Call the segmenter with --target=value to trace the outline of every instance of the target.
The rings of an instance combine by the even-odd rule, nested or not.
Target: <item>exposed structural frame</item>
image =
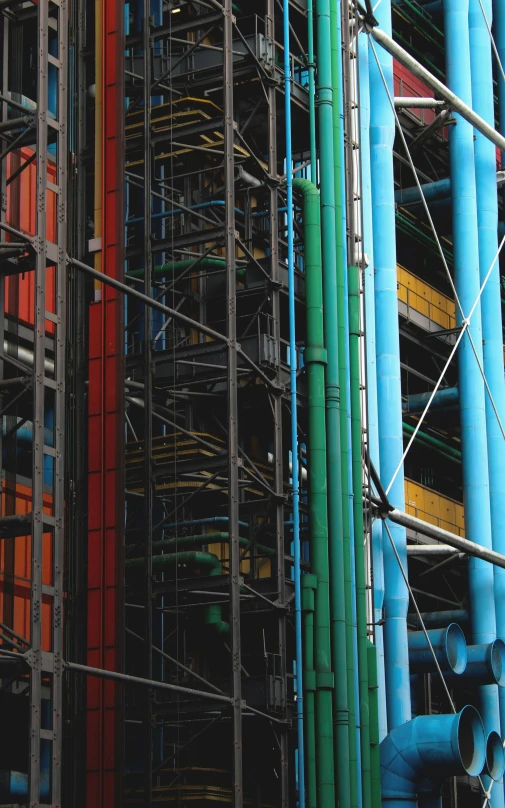
[[[22,655],[29,669],[29,740],[28,803],[34,808],[41,803],[41,741],[50,742],[49,797],[45,803],[57,808],[61,805],[61,762],[63,742],[63,593],[64,503],[65,367],[65,349],[67,262],[66,251],[67,223],[67,156],[68,32],[67,7],[65,0],[39,0],[34,10],[36,17],[37,86],[34,157],[36,189],[35,232],[31,238],[6,224],[4,206],[2,212],[1,231],[24,243],[28,252],[34,256],[33,335],[33,365],[21,371],[33,390],[32,441],[32,508],[28,520],[31,530],[30,635],[21,641],[28,646]],[[10,18],[4,12],[3,117],[7,120],[7,93],[9,89],[7,71],[9,33]],[[6,157],[17,145],[11,140],[1,157],[2,191],[14,177],[7,177]],[[46,541],[51,543],[50,581],[43,581],[43,545]],[[49,237],[48,212],[48,196],[55,198],[56,220],[54,240]],[[48,101],[49,74],[56,71],[56,91],[55,108],[50,111]],[[5,365],[9,360],[4,351],[5,305],[3,300],[0,372],[3,379]],[[49,468],[51,472],[52,505],[49,510],[44,500],[45,474]],[[48,159],[49,146],[56,156],[55,177],[49,180]],[[42,720],[43,692],[49,700],[51,717],[49,722]],[[3,533],[5,539],[26,535],[25,528],[19,527]],[[50,299],[47,289],[48,272],[54,273],[54,300]],[[54,415],[49,443],[46,417],[50,409]],[[21,683],[25,681],[26,668],[17,668]],[[51,347],[46,335],[52,330]],[[43,610],[43,598],[51,607]],[[49,635],[49,648],[42,640]],[[18,171],[18,177],[26,167],[26,162]],[[54,47],[48,48],[51,33]],[[18,358],[14,364],[21,368]]]

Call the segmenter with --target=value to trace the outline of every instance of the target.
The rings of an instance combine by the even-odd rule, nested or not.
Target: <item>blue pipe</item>
[[[377,386],[380,464],[381,480],[388,487],[402,458],[403,446],[396,262],[395,216],[393,165],[393,147],[395,131],[394,114],[372,49],[369,54],[371,112],[370,127],[375,284],[376,330]],[[406,619],[409,599],[408,592],[387,534],[383,533],[384,583],[384,634],[388,726],[390,731],[411,719],[410,684]],[[391,524],[390,531],[403,568],[407,570],[406,535],[405,528]],[[381,46],[374,46],[392,98],[393,98],[393,59]],[[404,510],[404,474],[402,465],[389,492],[390,501],[400,510]],[[391,0],[382,0],[375,12],[380,28],[391,36]]]
[[[452,622],[457,622],[459,626],[469,624],[469,614],[467,610],[460,609],[456,610],[448,610],[427,612],[421,613],[424,624],[427,628],[434,627],[442,627]],[[420,627],[420,622],[417,614],[409,614],[408,617],[409,624]]]
[[[480,280],[481,285],[493,262],[498,249],[498,197],[496,185],[496,151],[494,145],[480,133],[474,130],[475,173],[476,179]],[[483,353],[483,365],[488,385],[501,421],[505,425],[505,383],[503,365],[503,341],[500,272],[499,262],[497,260],[481,297]],[[494,125],[494,96],[492,54],[490,38],[479,0],[470,0],[469,11],[469,22],[473,109],[490,124]],[[488,393],[485,397],[490,507],[491,514],[492,546],[495,552],[505,553],[505,526],[502,509],[505,496],[505,466],[503,462],[503,437]],[[497,568],[494,572],[494,599],[497,636],[505,641],[505,571]],[[488,728],[505,731],[505,693],[501,687],[498,695],[500,723]],[[481,0],[490,25],[492,20],[492,0]],[[498,86],[504,84],[502,76],[498,73]],[[493,792],[493,804],[498,801]],[[501,804],[505,805],[503,795]]]
[[[369,55],[368,35],[362,31],[358,36],[359,64],[361,184],[363,233],[363,251],[368,260],[364,272],[365,341],[366,367],[367,419],[370,458],[375,468],[380,475],[378,418],[375,328],[375,287],[373,245],[371,176],[370,153],[370,106]],[[373,618],[375,625],[375,638],[377,665],[379,724],[379,738],[381,742],[387,733],[386,695],[383,630],[382,625],[384,594],[383,533],[380,520],[374,520],[371,529],[373,581]]]
[[[451,193],[451,189],[450,178],[440,180],[422,185],[421,186],[426,203],[450,197]],[[395,191],[395,202],[398,204],[406,204],[421,201],[421,196],[417,185],[408,188],[400,189]],[[496,184],[496,175],[495,177],[495,186]]]
[[[305,808],[305,764],[304,741],[303,700],[303,659],[301,593],[299,486],[297,403],[297,364],[295,302],[294,235],[293,174],[291,119],[291,84],[289,2],[284,2],[283,7],[283,35],[285,115],[286,167],[288,273],[289,337],[289,350],[291,399],[291,435],[293,506],[293,539],[295,606],[295,643],[296,673],[295,677],[297,697],[296,701],[298,756],[298,808]]]
[[[436,628],[428,630],[427,633],[437,661],[442,671],[447,671],[462,675],[467,665],[467,646],[463,631],[456,623],[452,623],[446,628]],[[408,641],[410,668],[412,673],[436,672],[437,668],[434,661],[433,656],[423,630],[408,633]]]
[[[470,540],[491,548],[491,521],[485,413],[485,392],[483,383],[468,335],[464,334],[460,344],[458,361],[463,482],[465,513],[465,535]],[[480,287],[476,187],[474,163],[474,132],[472,126],[456,114],[456,125],[451,127],[449,135],[453,225],[454,259],[454,271],[456,287],[465,317],[469,313],[478,297]],[[468,0],[444,0],[444,12],[446,55],[446,77],[449,88],[471,107],[472,101]],[[496,637],[496,629],[493,584],[493,566],[472,556],[468,562],[469,594],[473,643],[478,645],[491,643]],[[500,729],[498,694],[497,685],[486,685],[479,689],[481,712],[486,732]],[[482,362],[482,340],[481,309],[478,303],[473,314],[470,328],[477,353]],[[503,806],[503,789],[498,789],[493,801]],[[457,323],[461,325],[461,313],[457,310]]]
[[[502,779],[505,767],[505,757],[503,744],[500,735],[494,731],[488,734],[486,745],[486,758],[484,772],[496,782]]]
[[[451,406],[459,402],[459,392],[457,387],[449,388],[439,389],[435,395],[430,405],[430,410]],[[422,393],[409,395],[403,403],[402,408],[404,413],[413,413],[422,412],[426,406],[432,394],[430,392],[426,393]]]
[[[470,684],[480,685],[489,684],[498,685],[501,691],[505,686],[505,644],[501,639],[496,639],[491,644],[467,645],[467,667],[460,677],[450,675],[445,678],[455,686],[460,685],[466,687]]]
[[[417,793],[425,791],[418,804],[425,806],[432,804],[424,800],[437,792],[447,777],[467,774],[475,777],[481,772],[485,763],[486,747],[486,735],[478,712],[472,706],[466,706],[458,714],[419,716],[393,729],[381,744],[381,779],[383,808],[418,808]]]
[[[213,207],[224,207],[226,203],[224,200],[214,200],[197,204],[192,206],[188,206],[190,210],[198,210]],[[165,218],[175,215],[182,214],[188,211],[176,208],[175,208],[173,209],[167,210],[152,214],[151,218],[152,220],[156,219]],[[124,222],[126,226],[144,221],[144,216],[128,219]],[[234,208],[234,212],[243,216],[245,211],[237,208]]]

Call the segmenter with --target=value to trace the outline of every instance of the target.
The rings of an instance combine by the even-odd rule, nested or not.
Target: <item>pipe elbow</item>
[[[486,741],[482,720],[473,706],[466,706],[458,714],[419,716],[393,729],[380,745],[381,770],[381,784],[384,808],[403,802],[415,804],[418,793],[424,781],[443,782],[447,777],[467,774],[475,777],[483,770],[486,753]]]
[[[467,666],[467,646],[463,631],[456,623],[452,623],[446,628],[428,630],[427,633],[437,661],[442,671],[447,671],[458,675],[463,673]],[[426,638],[424,631],[416,631],[408,633],[409,658],[411,673],[435,672],[437,669],[433,655]]]

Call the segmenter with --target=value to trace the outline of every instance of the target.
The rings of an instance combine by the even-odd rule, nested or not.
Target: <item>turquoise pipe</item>
[[[457,674],[463,674],[467,665],[468,657],[466,641],[462,630],[455,622],[444,628],[435,628],[427,630],[431,648],[428,643],[424,630],[408,632],[408,641],[410,668],[412,673],[418,673],[437,672],[436,659],[442,671]]]
[[[288,292],[289,328],[290,405],[292,510],[293,530],[292,544],[293,548],[293,558],[295,641],[295,684],[297,696],[296,703],[297,736],[298,742],[298,800],[299,808],[305,808],[305,789],[303,679],[302,621],[301,598],[301,573],[300,510],[300,485],[298,443],[297,386],[298,357],[296,337],[294,227],[292,135],[291,128],[291,75],[289,1],[283,4],[283,35],[285,119],[287,236]]]
[[[373,50],[370,44],[369,66],[371,109],[370,134],[373,222],[373,254],[374,258],[377,379],[380,467],[381,480],[385,488],[389,487],[389,499],[399,510],[404,510],[404,479],[402,459],[403,449],[396,258],[394,181],[393,170],[393,148],[395,132],[394,114]],[[390,731],[411,719],[410,683],[406,619],[409,600],[408,591],[387,533],[384,528],[383,539],[384,581],[384,635],[388,726]],[[393,58],[383,49],[375,44],[375,50],[385,78],[390,97],[394,98],[393,79]],[[405,528],[391,524],[389,528],[403,568],[407,570],[406,535]],[[376,8],[375,15],[382,30],[391,36],[392,28],[390,0],[382,0]]]
[[[496,151],[494,145],[478,131],[474,130],[474,143],[480,279],[481,286],[498,252],[498,197],[496,185]],[[481,297],[483,368],[501,423],[505,425],[505,382],[503,366],[502,306],[499,261],[496,261]],[[492,20],[492,0],[469,0],[469,27],[473,110],[494,127],[494,111],[493,62],[491,43],[483,13],[483,9],[491,26]],[[489,395],[485,393],[485,409],[488,461],[492,548],[499,553],[505,553],[505,524],[503,518],[503,504],[505,497],[505,466],[503,462],[503,437]],[[505,641],[505,570],[495,568],[494,573],[494,599],[497,636]],[[505,693],[501,687],[498,692],[499,708],[499,720],[490,729],[505,731]],[[505,805],[503,786],[493,790],[493,805]],[[503,78],[498,72],[498,86],[505,84]],[[495,791],[500,793],[501,801],[494,796]]]
[[[430,410],[457,405],[459,401],[459,392],[457,387],[445,388],[438,390],[430,404]],[[408,396],[402,406],[404,413],[415,413],[422,412],[428,403],[432,394],[428,393],[424,393],[412,394]]]
[[[468,335],[464,334],[458,349],[459,390],[463,485],[465,512],[465,534],[468,539],[491,549],[492,541],[485,396],[485,388]],[[477,198],[474,156],[474,129],[468,122],[456,113],[456,124],[450,127],[449,140],[455,283],[464,316],[468,315],[478,298],[480,288]],[[444,0],[446,75],[448,87],[468,105],[472,107],[472,90],[468,0]],[[472,644],[478,645],[491,643],[496,637],[493,566],[472,556],[468,561],[468,578]],[[479,687],[480,710],[486,733],[500,728],[498,689],[495,684]],[[473,313],[470,328],[477,355],[483,361],[481,306],[478,302]],[[493,801],[498,808],[504,804],[503,788],[497,788]],[[457,309],[457,324],[461,325],[462,315]]]
[[[304,354],[308,388],[308,445],[309,453],[308,472],[309,490],[311,569],[316,578],[314,618],[315,696],[316,792],[317,808],[334,806],[334,785],[332,699],[334,681],[331,665],[330,580],[329,561],[327,462],[327,430],[325,412],[325,369],[327,357],[324,345],[322,260],[321,255],[321,213],[319,193],[316,186],[308,180],[295,178],[292,185],[303,197],[304,259],[306,282],[306,348]]]
[[[364,331],[366,366],[366,397],[368,438],[370,459],[380,476],[376,357],[375,326],[375,285],[373,251],[372,208],[370,152],[370,96],[368,35],[362,31],[358,36],[360,111],[361,193],[362,197],[363,243],[363,252],[365,257],[364,278]],[[384,658],[383,629],[382,625],[384,593],[383,544],[383,532],[380,520],[373,520],[370,530],[371,548],[371,557],[373,576],[373,604],[374,640],[376,649],[375,660],[377,667],[377,690],[376,694],[379,728],[379,740],[383,739],[387,733],[386,696]]]
[[[209,552],[197,551],[185,551],[153,556],[152,561],[153,570],[155,569],[185,564],[201,568],[207,568],[209,576],[218,576],[222,574],[222,570],[221,563],[217,556]],[[212,625],[216,632],[220,634],[229,632],[229,623],[222,620],[222,606],[219,604],[212,604],[204,607],[205,619],[206,625]],[[127,570],[139,568],[143,568],[146,560],[142,557],[125,560],[125,566]]]
[[[441,199],[450,198],[451,190],[450,178],[440,180],[420,185],[425,199],[427,203]],[[417,185],[411,187],[400,189],[395,191],[395,202],[401,205],[419,202],[421,201],[421,194]]]
[[[332,662],[337,684],[333,691],[334,748],[332,737],[331,754],[335,756],[335,775],[337,783],[337,802],[344,807],[350,805],[349,735],[349,698],[347,684],[346,617],[343,573],[344,563],[344,550],[342,534],[342,476],[340,450],[340,406],[337,289],[337,259],[342,260],[341,234],[336,232],[333,127],[333,97],[331,61],[328,57],[332,47],[330,11],[330,0],[316,0],[317,52],[317,104],[319,131],[319,163],[321,204],[324,322],[324,341],[327,352],[325,387],[327,448],[329,547],[331,570],[331,616]],[[335,802],[333,778],[326,795],[332,807]]]
[[[363,499],[357,495],[362,489],[363,472],[362,457],[361,381],[360,374],[360,287],[358,266],[348,266],[350,362],[350,373],[352,432],[351,448],[352,464],[354,535],[354,552],[356,593],[358,663],[359,683],[361,770],[362,798],[364,808],[372,805],[372,787],[371,764],[368,652],[368,624],[366,562],[364,536]]]

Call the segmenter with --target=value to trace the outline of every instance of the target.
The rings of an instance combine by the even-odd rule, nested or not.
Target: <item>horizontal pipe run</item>
[[[505,137],[499,133],[478,115],[454,93],[401,47],[387,34],[379,28],[375,27],[370,32],[375,41],[417,77],[429,86],[448,103],[451,108],[459,114],[500,149],[505,152]]]
[[[384,514],[393,523],[398,524],[441,542],[449,545],[468,555],[482,559],[505,570],[505,555],[493,551],[434,525],[429,524],[422,520],[396,509],[392,509]]]
[[[420,613],[422,620],[426,628],[442,627],[452,622],[465,627],[469,625],[469,614],[467,610],[461,609],[456,609],[452,610],[444,610]],[[417,627],[421,628],[421,623],[417,614],[412,613],[408,615],[408,624]]]
[[[64,667],[69,670],[90,676],[128,683],[141,685],[152,689],[165,690],[179,693],[186,696],[190,696],[199,697],[222,703],[233,703],[233,699],[228,696],[186,687],[137,676],[107,670],[72,662],[65,662]]]
[[[425,97],[410,97],[404,96],[402,97],[395,97],[394,102],[396,108],[417,108],[422,109],[427,108],[429,109],[448,106],[445,101],[433,98]]]
[[[416,545],[407,545],[407,552],[408,556],[436,556],[441,555],[445,556],[450,555],[457,555],[461,552],[459,550],[448,545],[436,544],[416,544]]]
[[[467,646],[467,666],[461,677],[455,677],[450,674],[448,679],[452,684],[464,686],[493,684],[505,688],[505,644],[500,638],[489,643]]]
[[[228,344],[228,338],[224,335],[186,316],[175,309],[169,307],[150,297],[83,263],[73,258],[68,257],[68,264],[85,272],[97,280],[108,285],[125,294],[136,298],[145,304],[171,317],[187,326],[207,335],[212,339],[222,343]]]
[[[456,386],[451,388],[445,388],[438,390],[430,404],[430,409],[441,408],[458,404],[459,400],[459,391]],[[428,403],[432,394],[431,392],[426,392],[409,395],[403,403],[402,408],[404,413],[415,413],[422,412]]]
[[[467,665],[467,649],[465,637],[461,628],[456,623],[452,623],[446,628],[435,628],[427,631],[431,646],[429,645],[424,630],[408,633],[409,662],[411,673],[425,673],[437,671],[437,661],[441,670],[456,674],[463,674]],[[433,656],[432,648],[435,654],[436,662]]]

